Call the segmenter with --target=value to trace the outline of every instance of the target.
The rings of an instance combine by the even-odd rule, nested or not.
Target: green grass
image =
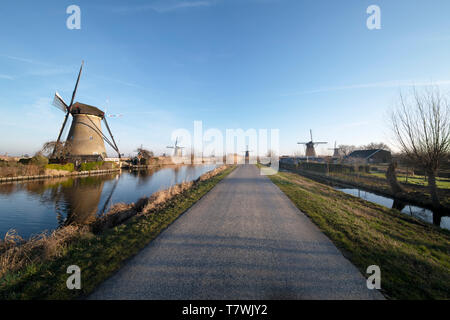
[[[85,171],[98,170],[102,167],[103,163],[103,161],[100,161],[96,162],[90,162],[82,163],[80,166],[80,171]]]
[[[110,275],[121,267],[126,260],[134,255],[155,238],[176,219],[196,202],[232,171],[235,167],[231,167],[216,176],[196,184],[185,192],[174,197],[162,211],[153,214],[133,217],[125,223],[109,230],[99,235],[88,233],[73,243],[57,258],[44,264],[31,264],[24,270],[6,276],[0,280],[0,299],[75,299],[86,295],[93,291],[97,285],[107,279]],[[67,290],[66,281],[69,275],[65,272],[70,265],[80,266],[82,286],[81,290]]]
[[[424,179],[424,176],[416,175],[412,176],[408,176],[406,180],[406,175],[400,175],[402,174],[398,175],[397,174],[398,181],[404,183],[421,186],[428,186],[428,182],[427,179]],[[438,188],[443,189],[450,189],[450,179],[446,178],[438,177],[436,177],[436,184]],[[371,172],[369,176],[373,176],[385,179],[385,173],[377,172]]]
[[[378,265],[381,269],[381,284],[383,292],[388,298],[397,299],[450,299],[450,232],[402,214],[396,210],[377,205],[335,190],[329,187],[293,173],[287,173],[283,172],[269,177],[293,202],[304,213],[323,231],[353,264],[358,267],[362,274],[366,276],[366,268],[370,265]]]
[[[63,165],[61,164],[49,164],[45,165],[45,168],[48,169],[60,170],[69,171],[71,172],[74,171],[74,164],[72,163],[68,163]]]

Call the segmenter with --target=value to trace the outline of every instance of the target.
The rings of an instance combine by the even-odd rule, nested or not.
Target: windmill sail
[[[84,61],[82,61],[82,62],[77,79],[76,83],[72,96],[70,105],[69,106],[69,110],[72,107],[77,90],[80,79],[80,78],[82,71],[84,63]]]
[[[56,107],[65,113],[67,112],[68,107],[67,105],[61,97],[58,92],[56,92],[53,100],[52,105]]]

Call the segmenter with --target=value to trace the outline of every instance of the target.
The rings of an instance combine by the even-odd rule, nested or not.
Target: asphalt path
[[[376,291],[367,289],[365,277],[339,251],[329,239],[265,176],[260,175],[258,167],[251,165],[241,165],[222,181],[111,277],[99,286],[88,298],[93,299],[307,299],[379,299],[383,296]]]

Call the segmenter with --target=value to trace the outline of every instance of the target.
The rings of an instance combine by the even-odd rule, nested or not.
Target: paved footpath
[[[381,294],[367,289],[365,278],[338,250],[328,238],[266,177],[259,174],[259,169],[252,165],[241,165],[221,182],[110,278],[100,285],[88,299],[370,299],[382,298]]]

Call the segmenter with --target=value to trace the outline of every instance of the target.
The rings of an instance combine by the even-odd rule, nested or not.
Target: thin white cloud
[[[19,62],[24,62],[32,64],[43,64],[41,63],[30,59],[19,57],[6,55],[2,55],[2,56],[12,60],[21,61]]]
[[[34,119],[38,118],[51,119],[55,118],[55,116],[54,112],[51,112],[54,110],[51,103],[52,103],[52,99],[51,98],[43,97],[39,97],[41,98],[37,98],[30,108],[27,109],[30,110],[24,114]]]
[[[31,59],[21,57],[6,55],[0,55],[1,56],[11,60],[22,62],[39,66],[41,66],[44,68],[34,68],[21,76],[34,76],[43,77],[59,75],[64,74],[75,74],[77,69],[67,66],[62,66],[50,64],[43,62]],[[137,84],[129,82],[103,76],[97,74],[97,77],[106,80],[118,83],[126,86],[138,88],[144,88]],[[13,80],[14,77],[4,74],[0,74],[0,79],[4,79]]]
[[[34,76],[40,76],[44,77],[47,76],[51,76],[65,74],[75,73],[73,69],[66,67],[57,67],[55,68],[49,68],[38,70],[33,70],[27,73],[27,75]]]
[[[218,0],[213,0],[183,1],[169,1],[158,1],[154,3],[144,5],[134,6],[120,6],[112,7],[111,10],[118,13],[132,13],[142,11],[147,11],[151,10],[160,13],[164,13],[174,11],[181,9],[193,8],[200,7],[206,7],[214,5]]]
[[[34,65],[38,67],[34,67],[21,76],[51,76],[61,74],[66,74],[72,72],[72,69],[66,66],[60,66],[49,64],[44,62],[31,59],[22,57],[6,55],[0,55],[0,56],[17,62]],[[4,78],[1,76],[0,74],[0,78]]]
[[[194,1],[192,2],[184,1],[182,2],[178,2],[168,6],[164,7],[161,7],[154,9],[158,12],[167,12],[176,10],[184,8],[191,8],[200,7],[211,6],[213,3],[213,1]]]
[[[0,79],[13,80],[14,80],[14,77],[4,74],[0,74]]]
[[[345,123],[338,126],[337,129],[346,129],[358,127],[365,126],[369,125],[371,123],[368,121],[361,121],[359,122],[355,122]]]
[[[324,93],[336,91],[350,90],[354,89],[377,88],[398,88],[411,86],[422,87],[420,86],[441,85],[450,85],[450,80],[428,81],[420,81],[416,82],[408,80],[389,81],[372,83],[361,84],[357,84],[344,86],[336,86],[326,87],[310,90],[293,93],[288,94],[284,94],[281,96],[292,96],[312,94],[320,93]]]
[[[107,77],[100,75],[94,75],[100,79],[106,80],[107,81],[116,82],[116,83],[131,87],[138,88],[144,88],[143,86],[133,83],[125,81],[120,80],[115,78]]]

